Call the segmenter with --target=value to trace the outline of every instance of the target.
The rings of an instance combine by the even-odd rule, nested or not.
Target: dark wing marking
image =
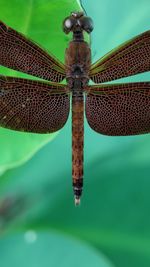
[[[42,82],[10,77],[0,76],[0,126],[8,128],[19,131],[22,131],[38,133],[49,133],[54,132],[58,130],[63,127],[67,120],[69,112],[70,104],[69,94],[63,85],[50,84]]]
[[[89,87],[86,99],[86,117],[91,128],[96,131],[102,134],[109,135],[121,135],[119,136],[134,135],[148,133],[150,132],[150,82],[142,82],[140,83],[134,83],[118,84],[93,86]]]
[[[65,75],[64,65],[59,62],[54,56],[49,55],[42,49],[37,45],[20,33],[7,26],[2,22],[0,20],[0,65],[2,65],[12,69],[27,73],[28,74],[54,82],[59,82],[64,79]]]
[[[91,67],[90,73],[90,77],[95,83],[99,83],[104,82],[115,80],[120,78],[129,76],[148,71],[150,71],[150,31],[147,31],[126,42],[120,46],[110,52],[100,59],[94,64]]]

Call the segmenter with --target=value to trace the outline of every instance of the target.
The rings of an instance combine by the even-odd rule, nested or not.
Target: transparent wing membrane
[[[30,40],[25,37],[25,36],[9,27],[0,21],[0,64],[9,68],[19,71],[41,78],[55,82],[59,82],[64,79],[65,75],[64,65],[59,62],[54,56],[50,55]]]
[[[66,88],[62,85],[49,84],[45,82],[34,81],[30,80],[10,77],[0,76],[0,126],[8,128],[19,131],[33,132],[36,133],[49,133],[54,132],[62,128],[67,120],[69,114],[70,102],[70,98],[69,93]]]
[[[98,83],[110,81],[129,76],[148,71],[150,71],[150,31],[147,31],[126,42],[110,52],[100,59],[95,63],[91,66],[90,74],[90,78],[96,83]]]
[[[92,86],[88,88],[88,92],[86,98],[86,103],[85,107],[86,111],[86,117],[91,128],[97,132],[107,135],[121,136],[143,134],[150,132],[150,82],[140,82],[138,83],[115,84],[109,85],[102,85]]]

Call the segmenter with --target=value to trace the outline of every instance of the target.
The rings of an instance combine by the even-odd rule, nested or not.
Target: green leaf
[[[56,56],[60,60],[64,63],[64,53],[69,41],[72,36],[67,36],[63,33],[62,28],[62,22],[66,16],[68,16],[72,10],[80,10],[81,8],[79,1],[74,1],[62,0],[60,5],[60,1],[52,0],[51,1],[47,0],[42,1],[38,0],[35,1],[31,0],[15,0],[9,1],[1,0],[0,2],[1,6],[0,11],[0,19],[8,25],[32,39],[42,47],[44,47],[48,51]],[[1,174],[8,169],[15,167],[21,164],[27,160],[38,150],[44,145],[55,137],[58,133],[51,134],[39,135],[37,134],[21,133],[0,128],[0,149],[1,153],[0,160],[0,174]],[[0,69],[0,73],[5,75],[21,77],[24,77],[32,79],[37,79],[31,76],[16,72],[1,66]]]
[[[26,133],[20,133],[2,128],[0,130],[0,147],[1,151],[0,162],[0,175],[1,175],[8,169],[10,169],[18,166],[22,164],[29,159],[43,146],[51,140],[52,141],[53,139],[57,134],[58,133],[47,135],[30,134]]]
[[[0,243],[0,257],[1,267],[7,267],[11,266],[20,267],[20,266],[24,267],[28,266],[29,267],[50,267],[48,266],[54,267],[58,266],[65,267],[76,267],[76,266],[80,267],[84,266],[89,267],[93,266],[96,267],[112,267],[112,264],[101,254],[91,247],[83,243],[70,238],[59,234],[54,232],[35,232],[30,230],[23,234],[19,234],[1,238]]]

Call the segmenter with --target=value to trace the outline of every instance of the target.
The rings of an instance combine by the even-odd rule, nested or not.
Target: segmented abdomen
[[[83,93],[81,92],[77,94],[75,93],[72,94],[72,172],[74,191],[75,195],[76,195],[80,196],[82,192],[83,178],[83,154],[84,134],[84,104]]]

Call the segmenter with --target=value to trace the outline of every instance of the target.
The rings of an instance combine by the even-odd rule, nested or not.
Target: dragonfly
[[[84,32],[90,34],[94,28],[92,19],[81,12],[71,12],[69,16],[64,19],[62,28],[65,34],[72,33],[72,38],[65,52],[65,63],[61,63],[58,59],[41,48],[31,40],[2,22],[0,22],[0,65],[35,76],[44,80],[40,81],[0,75],[0,126],[15,130],[36,133],[52,133],[61,129],[65,124],[68,118],[71,102],[72,120],[72,176],[75,204],[79,205],[83,187],[84,138],[84,113],[90,127],[95,131],[101,134],[112,136],[121,136],[145,134],[150,132],[150,82],[118,83],[104,83],[144,72],[150,71],[150,31],[145,32],[120,45],[92,64],[91,57],[91,49],[89,43],[85,41]],[[90,79],[95,84],[89,85]],[[66,84],[61,82],[66,79]]]

